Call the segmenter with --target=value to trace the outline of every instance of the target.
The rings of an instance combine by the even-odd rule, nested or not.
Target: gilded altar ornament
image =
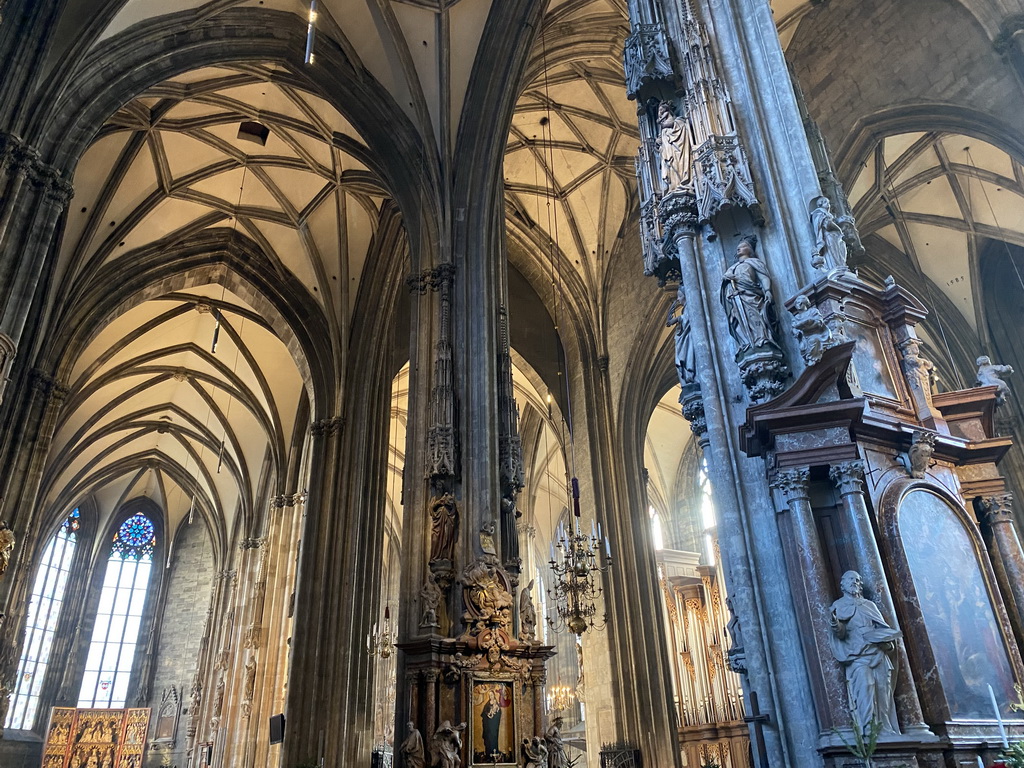
[[[796,298],[793,309],[793,333],[798,343],[802,357],[806,365],[810,366],[819,362],[824,352],[831,344],[833,336],[825,321],[821,312],[818,308],[811,305],[807,296],[801,295]]]
[[[765,263],[756,252],[758,240],[755,234],[743,238],[737,247],[736,260],[726,271],[723,277],[720,298],[728,320],[730,333],[737,343],[739,353],[766,347],[779,348],[774,336],[776,322],[771,280]]]
[[[413,721],[407,724],[408,735],[401,745],[399,751],[404,761],[405,768],[426,768],[426,759],[424,742],[420,732],[415,727]]]
[[[494,535],[497,527],[493,521],[489,521],[481,527],[479,535],[481,548],[485,555],[497,556],[497,552]]]
[[[467,726],[465,722],[453,726],[450,721],[445,719],[437,729],[432,739],[431,750],[434,768],[461,768],[462,734]]]
[[[11,558],[16,541],[15,535],[8,525],[6,521],[0,523],[0,576],[3,576],[9,566]]]
[[[975,387],[993,386],[997,387],[996,398],[996,406],[1003,406],[1006,402],[1010,391],[1008,383],[1001,377],[1011,375],[1015,372],[1010,365],[993,364],[988,356],[979,356],[976,361],[977,371]]]
[[[861,577],[856,571],[847,571],[839,582],[844,595],[832,604],[830,613],[831,643],[833,654],[845,671],[850,711],[855,727],[866,736],[877,728],[879,733],[898,733],[895,727],[894,686],[894,665],[891,657],[902,634],[888,625],[874,602],[863,597]]]
[[[811,262],[814,267],[825,272],[847,269],[848,247],[845,240],[843,230],[833,213],[828,197],[822,195],[814,198],[810,204],[810,221],[815,235],[815,247]]]
[[[661,101],[658,106],[657,117],[659,132],[656,145],[660,158],[660,178],[662,193],[667,194],[680,189],[688,189],[692,187],[691,169],[692,165],[692,147],[688,122],[685,117],[676,115],[673,107],[669,102]]]
[[[675,363],[680,386],[685,386],[694,382],[696,378],[696,365],[695,354],[691,338],[691,328],[686,309],[686,304],[683,286],[679,285],[677,297],[670,306],[666,322],[666,327],[675,326],[674,342],[675,350]],[[676,308],[680,308],[680,312],[676,314]]]

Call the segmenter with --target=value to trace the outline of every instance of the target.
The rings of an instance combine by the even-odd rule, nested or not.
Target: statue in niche
[[[668,194],[680,188],[688,188],[692,186],[691,170],[692,166],[691,142],[688,121],[683,117],[676,115],[670,102],[660,101],[657,110],[657,122],[659,130],[656,146],[660,156],[661,189],[664,194]]]
[[[815,249],[812,259],[812,265],[817,269],[828,272],[834,270],[847,268],[848,249],[842,228],[832,212],[830,200],[825,196],[818,196],[810,202],[810,219],[815,237]]]
[[[222,673],[218,680],[215,692],[213,711],[213,716],[219,718],[222,713],[226,686],[224,676]]]
[[[431,543],[430,558],[431,562],[446,560],[450,562],[454,559],[454,550],[457,538],[458,520],[458,513],[454,497],[450,492],[432,500],[430,509],[431,523]]]
[[[686,305],[683,287],[681,284],[677,293],[677,297],[669,308],[668,316],[666,322],[667,327],[676,326],[675,333],[675,360],[680,386],[685,386],[694,383],[696,376],[696,362],[691,337],[691,329],[686,310]],[[676,308],[681,308],[680,314],[675,314]]]
[[[738,344],[740,354],[766,347],[778,348],[774,335],[776,320],[774,303],[771,291],[771,281],[765,264],[756,251],[758,239],[755,234],[743,238],[737,247],[736,260],[726,271],[723,277],[720,295],[721,302],[729,322],[729,331]]]
[[[522,742],[522,751],[525,762],[525,768],[549,768],[548,755],[548,750],[545,741],[540,737],[536,736],[532,738],[524,738]]]
[[[521,591],[519,600],[520,640],[533,642],[536,638],[536,629],[537,619],[536,610],[531,596],[531,592],[534,584],[533,580]]]
[[[976,359],[977,370],[976,387],[991,386],[997,386],[996,399],[996,406],[1003,406],[1006,402],[1010,391],[1008,385],[1001,377],[1011,375],[1015,372],[1011,366],[999,364],[993,364],[988,356],[981,356]]]
[[[408,735],[402,743],[400,747],[400,754],[403,758],[405,768],[426,768],[426,760],[425,749],[423,739],[420,733],[415,727],[413,721],[407,724]]]
[[[0,576],[3,576],[9,566],[11,558],[16,541],[15,535],[8,525],[6,521],[0,523]]]
[[[421,605],[421,615],[420,628],[435,628],[439,627],[438,618],[438,610],[443,597],[442,591],[437,584],[433,573],[428,572],[420,593]]]
[[[912,443],[908,452],[909,466],[909,473],[911,477],[918,479],[924,478],[930,465],[934,449],[936,434],[918,431],[913,433]]]
[[[568,756],[560,730],[563,723],[563,717],[555,717],[545,736],[546,745],[548,750],[548,762],[549,768],[569,768]]]
[[[497,556],[496,546],[494,537],[496,526],[493,521],[489,521],[482,526],[479,533],[481,548],[485,555]]]
[[[863,734],[868,734],[876,726],[881,734],[896,733],[894,714],[894,666],[891,657],[902,634],[888,625],[874,602],[863,597],[861,577],[856,571],[848,571],[843,575],[840,584],[844,595],[832,604],[830,613],[831,643],[833,654],[845,671],[851,716],[857,729]]]
[[[826,324],[820,309],[811,305],[807,296],[799,295],[794,302],[793,323],[793,333],[799,345],[800,351],[805,363],[809,366],[816,364],[820,359],[832,340],[832,333]]]
[[[435,768],[461,768],[462,734],[467,726],[464,722],[454,726],[446,719],[436,730],[432,740],[431,748],[433,761]]]
[[[251,654],[246,663],[244,669],[245,674],[244,695],[244,699],[250,701],[253,699],[255,688],[257,665],[255,655]]]

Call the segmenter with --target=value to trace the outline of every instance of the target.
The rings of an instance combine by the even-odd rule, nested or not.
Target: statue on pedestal
[[[981,356],[976,359],[977,370],[976,387],[997,386],[996,405],[1001,406],[1005,404],[1009,393],[1009,387],[1002,377],[1012,375],[1014,371],[1011,366],[999,364],[993,364],[988,356]],[[2,568],[0,568],[0,574],[2,574]]]
[[[454,549],[457,538],[458,516],[454,496],[449,493],[433,499],[430,506],[431,528],[431,541],[430,558],[431,562],[440,561],[452,561],[454,557]]]
[[[757,236],[751,235],[743,238],[737,247],[736,260],[726,271],[723,277],[720,295],[721,303],[728,319],[730,333],[737,343],[739,353],[766,347],[778,349],[774,334],[776,321],[774,303],[771,291],[771,281],[765,262],[756,254]]]
[[[825,272],[847,268],[848,249],[842,228],[832,212],[830,200],[825,196],[817,196],[810,203],[810,219],[815,237],[815,249],[812,259],[812,266]]]
[[[519,602],[520,640],[532,642],[536,639],[536,629],[537,619],[536,610],[532,600],[531,593],[533,587],[534,581],[533,580],[521,591]]]
[[[449,720],[444,720],[435,732],[432,741],[431,749],[433,761],[435,768],[460,768],[461,764],[462,734],[467,727],[465,722],[453,727]]]
[[[569,764],[566,749],[560,731],[563,720],[561,717],[556,717],[547,731],[545,735],[545,739],[548,751],[548,764],[549,768],[569,768]]]
[[[439,626],[437,614],[443,595],[432,572],[428,572],[425,582],[420,592],[421,608],[421,615],[420,628],[435,628]]]
[[[549,768],[548,755],[548,750],[545,741],[540,737],[536,736],[531,739],[525,737],[522,742],[522,750],[525,763],[525,768]]]
[[[672,105],[668,102],[663,101],[658,104],[657,121],[659,132],[656,145],[660,156],[661,189],[664,194],[670,193],[681,187],[691,187],[691,171],[692,163],[691,142],[688,121],[683,117],[675,115]]]
[[[888,625],[875,603],[863,597],[861,577],[856,571],[847,571],[840,581],[844,595],[832,604],[830,613],[831,643],[833,654],[845,671],[850,710],[855,727],[863,734],[869,734],[875,726],[881,734],[896,733],[894,714],[894,667],[891,657],[901,633]]]
[[[419,731],[415,728],[414,723],[410,722],[407,725],[408,734],[406,738],[402,743],[400,747],[400,754],[403,758],[403,764],[405,768],[426,768],[426,760],[425,749],[422,737]]]
[[[14,532],[9,527],[7,522],[0,522],[0,576],[3,576],[8,568],[15,544],[16,540]]]
[[[691,339],[691,328],[687,314],[683,286],[680,285],[677,293],[677,297],[670,307],[666,323],[667,328],[676,325],[675,336],[675,360],[680,386],[685,386],[694,382],[696,377],[696,366],[695,355]],[[679,315],[675,314],[675,308],[681,308]]]

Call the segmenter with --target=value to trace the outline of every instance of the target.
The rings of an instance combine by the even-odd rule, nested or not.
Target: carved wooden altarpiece
[[[83,709],[55,707],[52,711],[42,758],[42,768],[141,768],[150,716],[150,708],[110,709]]]

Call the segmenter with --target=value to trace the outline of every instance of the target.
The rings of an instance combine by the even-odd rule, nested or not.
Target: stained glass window
[[[156,540],[153,522],[140,512],[122,522],[113,539],[85,669],[78,706],[93,708],[119,708],[125,705],[149,580]]]
[[[19,663],[15,690],[4,726],[12,729],[33,728],[38,709],[40,691],[43,683],[66,588],[80,523],[80,512],[75,508],[47,544],[42,556],[33,586],[29,604],[23,653]]]

